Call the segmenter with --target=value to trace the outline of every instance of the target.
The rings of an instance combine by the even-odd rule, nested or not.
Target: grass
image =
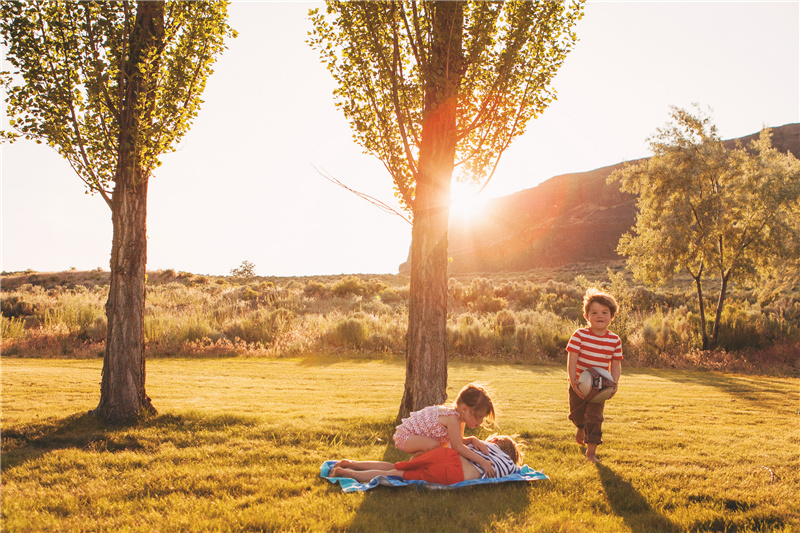
[[[390,440],[403,387],[404,363],[396,360],[344,359],[311,356],[293,359],[242,358],[150,360],[147,369],[148,391],[160,413],[136,426],[106,427],[85,414],[98,403],[101,360],[2,358],[2,531],[453,531],[677,532],[686,531],[790,531],[800,529],[798,409],[799,379],[683,371],[630,369],[623,373],[620,394],[606,406],[605,443],[599,448],[600,467],[584,462],[566,415],[566,372],[561,366],[452,363],[449,376],[451,398],[464,383],[478,380],[490,386],[498,411],[499,431],[517,435],[525,446],[525,463],[550,475],[550,481],[439,491],[379,488],[362,494],[346,494],[318,476],[321,462],[336,458],[401,460]]]

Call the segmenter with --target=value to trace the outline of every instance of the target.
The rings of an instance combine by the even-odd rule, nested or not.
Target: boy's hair
[[[498,446],[503,452],[507,454],[512,461],[518,466],[521,466],[523,462],[523,455],[515,441],[511,437],[504,435],[493,435],[486,439],[486,440]]]
[[[601,291],[594,287],[590,287],[586,292],[583,299],[584,307],[584,314],[588,314],[590,305],[596,302],[610,309],[612,319],[616,314],[619,307],[614,297],[607,293]]]
[[[474,383],[470,383],[461,389],[455,401],[455,405],[463,404],[467,406],[477,413],[482,414],[487,418],[495,420],[495,412],[492,401],[487,392],[484,388]]]

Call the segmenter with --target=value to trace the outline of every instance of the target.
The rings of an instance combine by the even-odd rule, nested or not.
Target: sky
[[[412,227],[399,217],[381,211],[320,176],[319,169],[355,189],[395,206],[391,179],[379,161],[355,144],[347,121],[333,105],[334,82],[315,51],[306,44],[309,9],[323,5],[316,2],[232,2],[228,21],[239,34],[219,59],[206,89],[200,113],[174,153],[166,154],[150,182],[148,208],[148,270],[171,269],[205,275],[226,275],[247,259],[261,276],[297,276],[395,273],[408,256]],[[694,103],[709,107],[723,139],[741,137],[768,127],[800,122],[800,2],[589,2],[576,29],[579,40],[552,83],[559,97],[504,154],[496,174],[477,200],[502,196],[533,187],[556,175],[590,170],[650,155],[646,139],[669,120],[670,106],[687,107]],[[112,231],[110,210],[99,196],[86,194],[82,182],[55,150],[27,141],[1,145],[2,237],[1,270],[9,272],[31,269],[41,272],[109,268]],[[467,199],[475,191],[458,187],[453,193]],[[3,103],[2,127],[8,127]]]

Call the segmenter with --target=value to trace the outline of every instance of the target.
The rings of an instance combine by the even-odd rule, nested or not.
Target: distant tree
[[[334,92],[336,103],[352,126],[354,139],[382,162],[392,178],[398,199],[413,218],[405,390],[399,412],[400,417],[425,406],[446,400],[447,374],[447,244],[451,183],[456,168],[456,180],[486,184],[511,141],[523,133],[529,120],[538,116],[556,96],[549,85],[577,38],[571,29],[582,15],[583,1],[555,2],[549,0],[520,2],[404,1],[345,2],[329,0],[325,14],[315,9],[310,12],[314,28],[308,43],[319,51],[338,85]]]
[[[235,268],[230,271],[231,275],[235,277],[251,278],[256,276],[255,269],[255,264],[247,260],[243,260],[239,267]]]
[[[198,112],[202,93],[216,57],[224,48],[224,37],[234,35],[227,23],[227,2],[186,2],[138,1],[78,2],[58,0],[3,1],[0,28],[8,62],[15,70],[3,74],[11,125],[17,132],[3,132],[6,138],[24,137],[54,147],[70,164],[91,193],[98,193],[111,209],[113,230],[110,266],[110,288],[106,308],[108,324],[99,406],[93,412],[109,422],[135,419],[143,413],[155,411],[145,391],[144,318],[146,255],[146,207],[148,182],[162,154],[172,150]]]
[[[697,107],[693,112],[673,107],[670,122],[648,140],[654,157],[613,172],[608,181],[620,180],[622,191],[638,194],[638,214],[633,232],[623,235],[618,247],[636,277],[650,283],[661,284],[683,269],[694,279],[698,301],[703,349],[716,348],[723,308],[729,284],[733,279],[748,280],[781,261],[796,261],[800,254],[800,162],[789,153],[781,154],[771,146],[771,131],[765,128],[749,147],[726,149],[708,115]],[[712,335],[708,336],[702,280],[715,277],[720,284]]]

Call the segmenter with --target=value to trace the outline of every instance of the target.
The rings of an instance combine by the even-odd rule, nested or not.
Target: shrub
[[[355,276],[347,276],[333,283],[331,291],[334,296],[343,297],[349,295],[367,297],[371,297],[376,295],[388,287],[379,281],[373,280],[364,281]]]
[[[180,342],[192,342],[207,339],[214,341],[221,338],[221,334],[215,329],[209,321],[197,316],[191,316],[179,323],[177,333],[177,340]]]
[[[496,313],[506,308],[508,304],[506,300],[492,296],[480,295],[476,299],[469,303],[469,308],[474,311],[485,313]]]
[[[94,343],[105,341],[107,334],[107,318],[104,316],[101,317],[97,317],[92,324],[86,327],[85,332],[86,339],[91,342],[96,342]]]
[[[495,320],[496,330],[500,337],[509,337],[514,335],[517,324],[516,318],[513,312],[503,309],[497,313]]]
[[[312,280],[307,283],[303,289],[303,293],[308,297],[313,298],[326,298],[330,297],[331,293],[329,287],[325,284],[316,280]]]
[[[7,317],[4,313],[0,317],[0,338],[4,341],[21,339],[24,335],[25,331],[24,322],[25,322],[24,318],[16,317]]]
[[[232,341],[239,339],[248,343],[259,344],[266,347],[273,343],[281,333],[290,327],[295,318],[294,312],[286,309],[278,309],[272,310],[260,309],[245,317],[234,321],[227,326],[224,332],[226,337]]]
[[[0,313],[6,317],[11,318],[30,316],[34,315],[37,310],[37,305],[33,303],[23,300],[19,295],[13,295],[1,300],[0,306]]]
[[[509,303],[515,302],[516,306],[522,309],[529,308],[535,308],[541,296],[541,291],[540,287],[529,282],[527,282],[516,289],[513,293],[508,295],[507,299]]]
[[[466,355],[486,354],[490,353],[492,332],[487,328],[482,325],[480,321],[473,314],[462,314],[457,319],[455,327],[448,326],[448,333],[449,351],[455,355],[461,354]]]
[[[338,347],[360,349],[363,347],[368,335],[368,327],[363,316],[357,316],[347,317],[341,320],[336,324],[331,332],[327,335],[326,340],[334,346]]]
[[[532,312],[525,315],[518,316],[519,323],[516,332],[516,345],[521,355],[530,355],[552,360],[557,360],[564,356],[566,347],[570,337],[579,324],[571,321],[566,321],[550,312]]]
[[[408,287],[404,287],[400,288],[396,287],[386,287],[379,292],[376,297],[382,302],[386,304],[395,304],[405,302],[408,300]]]

